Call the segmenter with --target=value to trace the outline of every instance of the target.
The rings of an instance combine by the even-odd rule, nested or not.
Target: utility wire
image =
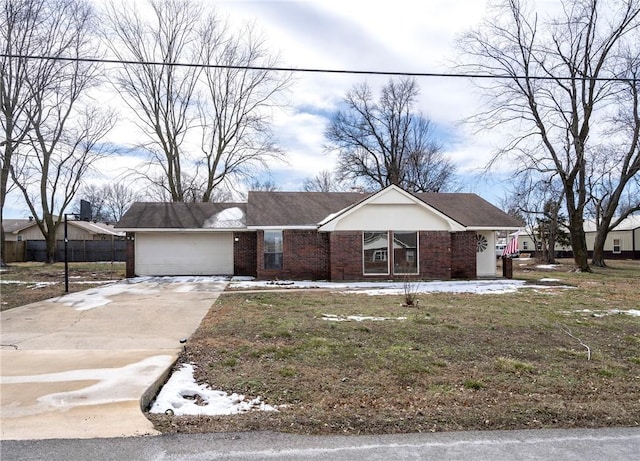
[[[470,73],[407,72],[403,71],[382,71],[338,69],[306,68],[259,66],[226,65],[194,63],[184,63],[180,62],[168,63],[156,61],[145,61],[113,59],[29,55],[0,53],[0,57],[8,58],[61,61],[129,65],[145,65],[179,67],[196,68],[225,69],[266,71],[300,73],[317,73],[363,75],[373,75],[396,76],[422,77],[459,78],[488,79],[518,79],[541,80],[583,80],[636,83],[640,81],[639,77],[568,77],[512,75],[502,74],[497,75]]]

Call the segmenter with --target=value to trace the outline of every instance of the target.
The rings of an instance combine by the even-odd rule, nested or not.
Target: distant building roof
[[[640,228],[640,214],[632,214],[627,217],[617,226],[616,226],[614,230],[619,231],[633,230],[639,228]],[[596,232],[596,225],[595,221],[589,220],[590,221],[585,221],[584,228],[586,232]]]
[[[92,234],[118,236],[123,236],[122,232],[116,230],[112,224],[97,222],[73,220],[68,220],[68,225],[80,228]],[[3,219],[3,227],[6,233],[10,233],[17,234],[24,230],[37,225],[36,221],[32,219]]]

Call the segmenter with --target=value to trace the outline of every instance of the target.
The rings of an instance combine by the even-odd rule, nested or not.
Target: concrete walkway
[[[183,347],[180,341],[191,336],[227,283],[214,278],[200,277],[164,277],[122,281],[102,287],[0,312],[1,335],[0,364],[0,431],[2,440],[114,437],[158,434],[142,412],[168,374]]]

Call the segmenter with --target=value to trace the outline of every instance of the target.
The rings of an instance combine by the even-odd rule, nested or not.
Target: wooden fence
[[[68,243],[68,262],[87,262],[110,261],[126,261],[126,241],[122,240],[70,240]],[[25,262],[29,261],[40,262],[46,261],[46,242],[42,240],[31,240],[19,242],[6,242],[6,249],[5,262]],[[61,262],[65,260],[64,251],[64,240],[57,241],[56,261]]]

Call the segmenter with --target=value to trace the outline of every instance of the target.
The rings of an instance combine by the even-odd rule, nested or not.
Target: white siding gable
[[[339,213],[332,219],[326,221],[318,230],[323,231],[376,231],[380,230],[413,231],[427,230],[440,231],[459,231],[464,230],[463,226],[434,209],[423,202],[395,186],[390,186],[367,199],[354,207]]]

